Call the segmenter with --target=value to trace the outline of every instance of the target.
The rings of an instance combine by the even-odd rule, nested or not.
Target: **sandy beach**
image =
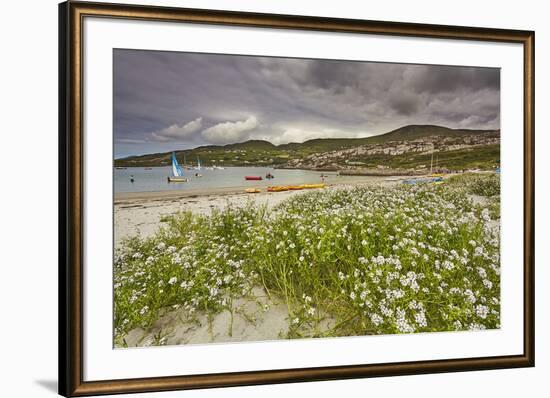
[[[243,206],[250,201],[259,205],[266,205],[270,208],[293,196],[306,194],[309,190],[274,192],[265,192],[250,194],[244,192],[244,187],[202,190],[116,193],[114,200],[114,222],[115,246],[119,247],[122,240],[126,237],[136,236],[147,237],[155,233],[163,225],[162,218],[179,212],[190,211],[196,214],[208,215],[213,209],[222,209],[229,205],[238,206]],[[409,177],[393,177],[389,179],[385,177],[355,177],[357,178],[343,180],[342,184],[330,184],[324,190],[340,189],[355,186],[375,184],[388,184],[397,183],[400,179]]]

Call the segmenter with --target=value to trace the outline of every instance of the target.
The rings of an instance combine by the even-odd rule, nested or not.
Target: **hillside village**
[[[384,143],[358,146],[353,148],[313,154],[301,159],[293,159],[278,167],[285,168],[308,169],[327,169],[340,170],[359,169],[366,166],[381,169],[391,168],[392,160],[387,158],[402,158],[408,154],[410,160],[425,159],[425,156],[416,155],[429,155],[432,164],[431,153],[438,159],[440,154],[445,159],[445,155],[465,151],[474,151],[483,147],[496,146],[500,145],[500,131],[492,131],[487,133],[467,135],[458,137],[429,136],[412,140],[389,141]],[[433,166],[416,162],[415,169],[421,169]],[[387,162],[376,162],[381,158]],[[445,166],[452,169],[452,165]]]
[[[177,159],[182,164],[192,166],[200,159],[202,165],[207,166],[219,165],[227,167],[236,166],[258,166],[291,169],[304,169],[330,171],[338,171],[342,174],[364,173],[369,174],[420,174],[429,169],[447,172],[475,169],[494,169],[500,165],[500,130],[458,130],[437,126],[410,125],[381,135],[362,138],[317,139],[299,143],[292,143],[276,146],[266,141],[254,140],[222,146],[208,145],[176,152]],[[166,166],[170,165],[170,152],[129,157],[115,160],[115,167],[143,167]]]

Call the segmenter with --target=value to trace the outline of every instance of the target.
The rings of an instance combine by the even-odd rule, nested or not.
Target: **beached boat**
[[[403,177],[387,177],[389,178],[385,178],[384,181],[393,182],[400,181],[404,179]]]
[[[269,192],[276,192],[287,191],[290,189],[286,186],[271,186],[267,188],[268,193]]]
[[[246,188],[245,191],[247,193],[260,193],[261,191],[260,189],[256,188]]]
[[[244,176],[245,180],[262,180],[262,177],[260,176]]]
[[[433,177],[409,179],[403,181],[404,184],[415,185],[415,184],[432,183],[436,183],[441,182],[443,181],[443,177],[439,176],[440,177]]]
[[[318,183],[320,184],[306,184],[302,185],[303,189],[314,189],[325,188],[326,184],[322,183]]]
[[[269,192],[278,192],[294,190],[313,189],[325,188],[326,184],[303,184],[301,185],[297,185],[277,186],[271,186],[267,188],[268,193]]]
[[[172,176],[168,176],[167,178],[169,183],[183,182],[187,182],[187,178],[184,177],[183,169],[181,167],[178,163],[174,152],[173,151],[172,156]]]

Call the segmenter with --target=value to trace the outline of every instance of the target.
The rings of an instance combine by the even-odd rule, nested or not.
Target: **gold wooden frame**
[[[432,25],[266,14],[80,2],[69,1],[59,5],[59,182],[59,393],[65,396],[76,396],[263,384],[445,372],[534,366],[534,177],[534,31],[525,31]],[[347,32],[422,37],[516,43],[522,44],[524,51],[524,277],[524,317],[523,321],[524,347],[522,355],[377,364],[276,370],[116,380],[83,381],[82,318],[83,305],[82,290],[83,284],[82,179],[82,102],[83,98],[82,75],[82,24],[85,17],[98,17],[185,22],[338,32]]]

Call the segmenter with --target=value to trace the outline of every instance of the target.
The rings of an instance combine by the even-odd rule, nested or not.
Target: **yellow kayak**
[[[256,188],[246,188],[245,191],[247,193],[260,193],[261,191],[260,189]]]
[[[288,191],[289,189],[289,187],[287,186],[271,186],[267,188],[268,193],[269,192],[275,192]]]
[[[293,190],[311,189],[322,188],[323,188],[327,185],[323,183],[324,184],[304,184],[300,185],[278,186],[271,186],[267,188],[268,192],[277,192]]]
[[[326,184],[322,183],[318,184],[306,184],[302,185],[303,189],[310,189],[325,188]]]

